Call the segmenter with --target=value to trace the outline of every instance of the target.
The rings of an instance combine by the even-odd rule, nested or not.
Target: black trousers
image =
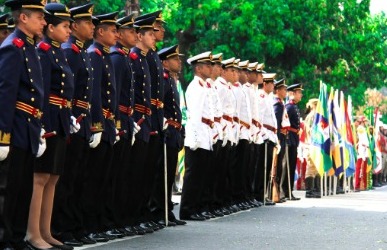
[[[141,206],[141,216],[140,220],[144,222],[145,221],[153,220],[150,208],[150,203],[154,187],[157,174],[164,173],[159,169],[163,169],[163,165],[159,165],[160,160],[163,161],[163,143],[162,138],[158,135],[151,135],[148,145],[148,153],[146,157],[144,168],[145,174],[142,176],[144,185],[142,188],[143,192],[142,200],[140,204]]]
[[[184,182],[182,190],[180,212],[180,217],[185,217],[200,212],[201,208],[201,197],[203,193],[203,188],[204,174],[205,174],[209,164],[210,151],[203,149],[199,148],[194,151],[189,148],[190,147],[185,147],[185,167]]]
[[[214,204],[215,208],[220,208],[226,205],[227,197],[229,193],[227,193],[228,178],[228,174],[230,163],[229,159],[230,159],[231,144],[232,143],[228,142],[227,143],[224,147],[219,147],[219,152],[217,158],[217,169],[215,185],[215,191]]]
[[[258,156],[257,169],[255,179],[255,198],[260,201],[264,200],[265,189],[264,191],[265,184],[264,180],[265,172],[265,167],[266,169],[266,188],[268,184],[269,183],[272,163],[274,143],[270,141],[266,140],[264,144],[259,144],[258,151]],[[265,166],[265,153],[266,155],[266,159],[267,161]],[[267,150],[265,150],[265,149],[265,144],[267,148]]]
[[[17,248],[23,245],[24,239],[26,233],[28,220],[29,208],[32,194],[33,184],[33,172],[35,161],[35,156],[29,151],[16,147],[11,147],[7,160],[2,163],[1,175],[2,183],[1,182],[4,198],[4,206],[2,211],[0,211],[0,225],[2,231],[0,237],[0,247],[8,246],[12,245],[13,247]]]
[[[234,192],[233,188],[235,187],[236,177],[234,175],[237,170],[238,166],[237,165],[237,147],[238,146],[234,145],[230,147],[229,156],[229,162],[227,172],[226,180],[225,201],[225,205],[229,206],[230,205],[234,204],[233,197],[233,192]]]
[[[294,183],[294,179],[297,161],[297,146],[289,145],[288,146],[289,167],[290,181],[291,192],[292,190],[293,192]],[[289,195],[289,191],[288,176],[286,159],[284,159],[283,169],[281,181],[281,196],[288,197]],[[286,151],[286,149],[284,149],[284,154]]]
[[[255,180],[255,174],[257,166],[258,158],[258,145],[253,143],[249,145],[249,156],[250,154],[248,168],[246,172],[246,176],[245,177],[246,181],[247,199],[251,199],[255,198],[254,194]]]
[[[81,206],[81,195],[83,192],[83,186],[85,178],[87,175],[87,163],[90,150],[89,143],[85,138],[77,135],[71,135],[69,143],[66,150],[64,173],[59,180],[56,187],[52,219],[52,225],[53,231],[57,233],[84,231],[83,220],[83,215]]]
[[[151,208],[153,216],[152,217],[156,220],[165,219],[165,196],[164,165],[164,156],[163,158],[159,159],[156,176],[154,184],[153,193],[151,203]],[[179,151],[178,148],[170,147],[166,147],[167,153],[167,191],[168,215],[173,216],[172,219],[174,219],[172,212],[173,208],[172,197],[172,187],[175,180],[175,176],[177,165],[178,159],[178,155]]]
[[[146,159],[148,156],[148,143],[137,138],[132,147],[131,152],[131,156],[129,162],[129,179],[127,179],[129,186],[129,190],[127,194],[128,198],[127,203],[127,225],[134,225],[140,221],[141,202],[143,201],[143,188],[148,184],[143,182],[145,178],[146,170],[144,166]]]
[[[222,141],[218,141],[213,145],[213,149],[214,150],[210,151],[209,157],[209,161],[210,163],[208,169],[205,174],[204,179],[204,187],[201,204],[201,210],[204,211],[209,211],[215,209],[215,203],[214,205],[215,197],[215,189],[217,185],[218,178],[216,177],[218,176],[221,165],[218,161],[219,159],[219,154],[221,150],[221,147]]]
[[[88,176],[86,176],[82,196],[82,205],[84,216],[84,225],[87,232],[97,232],[104,229],[103,224],[104,209],[106,205],[108,194],[108,181],[111,177],[111,166],[113,154],[113,146],[107,142],[101,140],[100,144],[95,148],[90,149],[88,164]]]
[[[127,216],[128,200],[128,194],[130,187],[128,181],[130,177],[130,169],[129,164],[131,153],[131,141],[123,138],[113,146],[114,152],[110,177],[108,181],[107,192],[107,202],[105,207],[105,211],[103,219],[104,229],[119,228],[126,226],[128,220]]]
[[[233,200],[235,203],[239,203],[243,201],[247,198],[246,179],[245,177],[249,167],[250,156],[249,151],[251,147],[247,140],[241,139],[236,148],[236,163],[232,169],[232,177],[233,183],[232,181]]]

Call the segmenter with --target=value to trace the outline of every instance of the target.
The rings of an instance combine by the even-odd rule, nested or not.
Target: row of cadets
[[[233,172],[234,183],[233,188],[233,201],[238,207],[240,209],[244,210],[255,205],[248,202],[247,189],[248,181],[248,173],[250,157],[250,143],[252,143],[251,129],[252,123],[252,113],[249,93],[247,88],[242,86],[247,83],[247,78],[249,61],[247,60],[238,63],[238,79],[237,86],[233,88],[236,97],[240,104],[239,121],[239,128],[240,134],[236,152],[236,165]]]
[[[88,169],[87,164],[90,148],[89,142],[92,132],[95,133],[102,131],[102,125],[98,123],[94,123],[92,128],[92,121],[90,113],[90,104],[92,95],[93,79],[93,69],[91,63],[90,55],[87,53],[86,42],[93,39],[94,30],[95,26],[92,22],[93,4],[87,4],[70,9],[70,13],[73,20],[71,24],[71,35],[67,42],[62,43],[62,48],[74,76],[74,94],[72,102],[72,114],[77,118],[81,117],[78,121],[81,127],[79,131],[70,135],[66,152],[64,163],[66,169],[58,182],[56,189],[52,222],[52,227],[56,234],[55,237],[67,245],[76,246],[95,243],[97,242],[84,236],[84,232],[82,204],[81,196],[85,179],[94,168]]]
[[[0,236],[0,248],[22,248],[26,247],[24,239],[26,233],[29,207],[32,194],[33,176],[35,157],[44,153],[45,143],[41,136],[42,126],[41,119],[43,107],[44,90],[42,73],[38,55],[35,49],[35,42],[34,37],[42,35],[43,29],[46,24],[44,17],[44,10],[45,2],[38,0],[8,0],[4,4],[11,9],[17,28],[2,43],[0,49],[0,105],[4,112],[0,112],[0,161],[7,160],[2,167],[1,174],[5,179],[4,196],[4,206],[0,214],[1,223],[4,227]]]
[[[33,249],[45,249],[55,247],[58,249],[72,249],[72,247],[65,245],[53,237],[51,231],[51,221],[56,183],[63,172],[65,167],[64,163],[67,145],[66,141],[70,134],[78,132],[80,127],[71,111],[74,88],[74,79],[73,74],[62,49],[60,45],[68,40],[71,32],[70,27],[71,16],[69,10],[65,5],[57,3],[50,3],[45,6],[45,19],[47,24],[44,29],[43,39],[37,46],[37,50],[39,57],[42,70],[44,90],[43,113],[42,122],[43,127],[41,136],[46,138],[46,149],[42,156],[38,158],[34,170],[33,192],[30,206],[26,240],[27,245]]]
[[[287,129],[288,131],[287,138],[289,167],[284,169],[285,170],[289,169],[290,181],[290,198],[289,195],[289,186],[288,173],[285,171],[283,171],[280,185],[281,185],[281,191],[280,198],[284,199],[285,197],[290,200],[300,200],[300,198],[294,196],[292,193],[294,185],[294,179],[297,161],[297,149],[299,145],[300,139],[299,135],[300,133],[300,112],[297,103],[301,102],[303,88],[301,83],[296,83],[287,87],[287,89],[289,100],[285,105],[288,116],[289,117],[290,125]]]
[[[211,76],[205,80],[211,85],[211,100],[213,105],[214,119],[214,124],[211,136],[213,144],[213,149],[210,154],[210,161],[211,161],[207,176],[205,176],[205,187],[204,192],[202,196],[202,210],[201,215],[209,215],[209,213],[215,216],[223,216],[223,212],[218,209],[221,204],[217,204],[217,200],[216,191],[218,190],[219,176],[220,171],[222,171],[223,166],[222,162],[224,158],[224,150],[222,150],[222,144],[224,137],[224,127],[222,124],[222,117],[223,113],[222,106],[215,84],[215,80],[220,76],[222,68],[221,69],[222,53],[212,55],[211,61],[212,65],[212,69]]]
[[[9,14],[2,14],[4,15],[0,15],[0,46],[7,37],[8,35],[12,33],[15,27],[14,19],[11,17],[9,17]]]
[[[201,214],[202,197],[204,186],[203,181],[210,167],[210,156],[213,142],[212,137],[212,130],[214,126],[214,118],[211,89],[211,85],[204,80],[211,77],[212,68],[211,61],[212,56],[211,52],[205,52],[187,59],[187,62],[192,66],[194,77],[188,86],[186,91],[187,111],[186,136],[184,144],[185,146],[185,168],[184,183],[181,196],[180,219],[185,220],[206,220]]]
[[[120,141],[114,144],[114,150],[111,186],[111,195],[107,204],[107,209],[110,214],[108,217],[108,234],[119,237],[126,236],[132,236],[136,234],[135,230],[131,227],[127,227],[128,223],[128,217],[127,208],[131,206],[128,194],[131,185],[128,181],[131,175],[129,163],[131,155],[131,149],[133,141],[133,136],[139,131],[140,127],[134,122],[132,117],[134,106],[133,73],[130,63],[129,53],[131,48],[135,46],[137,41],[137,34],[134,25],[134,14],[116,20],[120,25],[118,31],[118,41],[111,49],[110,55],[115,72],[117,96],[117,116],[116,120],[120,121],[121,131]]]
[[[248,63],[247,72],[247,81],[243,86],[248,94],[250,103],[251,113],[252,118],[250,131],[252,140],[249,151],[250,158],[249,161],[247,173],[246,188],[248,197],[251,205],[257,206],[264,205],[257,201],[254,190],[254,184],[255,174],[258,157],[258,145],[262,143],[262,138],[260,133],[261,125],[259,121],[258,112],[258,84],[262,79],[263,64],[258,64],[258,62]]]
[[[277,135],[277,122],[274,111],[272,98],[268,95],[274,91],[274,79],[276,74],[272,73],[268,74],[263,74],[263,82],[259,84],[258,99],[258,117],[259,121],[262,125],[260,132],[264,143],[258,145],[258,161],[255,176],[255,185],[256,199],[261,202],[263,202],[267,205],[276,205],[266,197],[266,188],[269,181],[273,157],[273,151],[274,147],[279,147]]]
[[[167,179],[168,215],[168,226],[183,225],[187,222],[180,220],[178,220],[173,213],[172,188],[174,182],[178,159],[178,154],[184,145],[184,135],[185,131],[182,125],[182,114],[180,108],[180,97],[177,88],[176,81],[174,75],[181,73],[181,62],[180,57],[184,55],[179,53],[179,48],[177,44],[173,46],[161,49],[158,53],[164,69],[163,76],[164,94],[164,116],[167,127],[164,131],[164,138],[166,146]],[[164,165],[163,158],[159,157],[159,166],[156,173],[155,186],[152,196],[152,212],[154,220],[159,224],[165,226],[165,198]]]
[[[117,134],[120,127],[115,125],[120,123],[115,119],[117,106],[115,74],[113,65],[110,56],[110,47],[116,44],[117,38],[117,12],[95,16],[93,22],[95,26],[93,43],[87,50],[91,60],[93,79],[93,83],[91,103],[92,135],[90,139],[90,151],[87,166],[88,171],[84,181],[84,188],[81,195],[81,202],[84,212],[83,216],[85,229],[89,239],[97,241],[113,238],[101,233],[106,230],[105,225],[106,214],[105,209],[110,194],[109,185],[111,178],[113,150],[113,144],[119,140]],[[93,127],[98,127],[95,131]],[[101,132],[99,128],[104,129]]]
[[[149,177],[145,165],[148,155],[148,149],[150,138],[150,132],[152,131],[151,114],[151,77],[149,65],[146,57],[150,49],[155,48],[155,40],[154,29],[155,15],[144,19],[140,17],[136,18],[134,24],[137,34],[137,41],[136,46],[132,48],[129,55],[131,66],[133,72],[134,104],[134,108],[132,117],[134,122],[141,128],[135,135],[131,151],[131,156],[129,161],[130,173],[130,178],[127,180],[130,184],[129,192],[128,194],[130,207],[126,209],[129,216],[128,221],[128,225],[141,234],[153,232],[153,229],[146,224],[141,217],[142,208],[146,207],[144,184],[144,180]]]

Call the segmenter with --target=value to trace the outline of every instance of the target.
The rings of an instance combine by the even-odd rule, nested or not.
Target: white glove
[[[216,144],[218,140],[218,134],[214,135],[216,136],[213,136],[212,140],[212,144]]]
[[[225,147],[227,143],[227,141],[228,141],[226,137],[223,138],[222,147]]]
[[[96,148],[100,142],[101,140],[102,132],[99,132],[95,133],[91,136],[89,144],[90,146],[90,148]]]
[[[71,134],[76,133],[80,130],[81,127],[79,123],[77,123],[76,118],[73,116],[71,116],[70,119],[71,119],[70,128],[70,132]]]
[[[165,118],[163,118],[163,131],[167,130],[167,129],[169,125],[167,122],[167,119]]]
[[[276,152],[278,156],[279,152],[280,154],[281,148],[280,144],[276,144],[275,148],[276,147],[277,148],[277,152]]]
[[[2,161],[6,159],[8,155],[10,149],[9,146],[0,146],[0,161]]]
[[[141,129],[141,127],[135,122],[133,122],[134,127],[133,130],[133,134],[137,134]]]
[[[119,131],[116,127],[115,131],[116,135],[115,139],[114,144],[118,142],[119,140],[120,142],[120,136],[118,135]]]
[[[46,139],[44,138],[43,137],[44,133],[45,135],[45,131],[42,127],[40,135],[39,147],[38,150],[36,157],[38,158],[42,156],[45,151],[47,147],[46,143]]]

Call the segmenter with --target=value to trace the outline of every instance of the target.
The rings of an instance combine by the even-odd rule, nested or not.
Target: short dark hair
[[[19,9],[12,11],[12,16],[14,20],[15,26],[17,26],[19,24],[20,20],[20,15],[23,14],[27,15],[29,18],[34,11],[30,9],[25,9],[21,8],[23,9]]]
[[[95,30],[94,28],[94,33],[93,37],[96,38],[96,36],[98,32],[98,31],[100,28],[104,30],[105,32],[108,28],[109,27],[114,25],[116,24],[108,24],[104,23],[106,24],[100,24],[96,25]]]
[[[136,29],[136,32],[141,34],[144,35],[146,35],[144,34],[148,31],[151,31],[153,29],[151,28],[143,28],[141,29]]]

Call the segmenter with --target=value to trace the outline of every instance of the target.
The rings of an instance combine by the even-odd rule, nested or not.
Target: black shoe
[[[233,213],[235,213],[241,211],[241,209],[239,209],[237,205],[235,205],[235,204],[229,207],[232,209]]]
[[[142,228],[138,225],[139,226],[132,226],[131,228],[135,231],[137,235],[145,235],[147,232]]]
[[[106,237],[97,233],[89,233],[86,237],[91,240],[97,242],[108,242],[109,240],[110,239]]]
[[[111,236],[117,238],[123,238],[125,235],[116,229],[111,229],[113,230],[108,230],[104,232],[106,235]]]
[[[146,223],[155,231],[157,231],[166,227],[157,223],[157,222],[150,221]]]
[[[206,218],[201,216],[198,214],[193,214],[189,216],[180,216],[181,219],[185,220],[198,221],[202,221],[206,220]]]
[[[60,245],[54,244],[49,243],[49,244],[58,249],[65,250],[73,250],[74,248],[74,247],[64,244]]]
[[[68,233],[70,232],[66,233],[62,233],[57,235],[54,235],[54,238],[58,240],[64,244],[68,246],[76,247],[80,247],[83,246],[83,243],[75,238],[72,233]]]
[[[164,227],[166,226],[166,223],[164,219],[160,219],[162,220],[157,221],[157,225],[158,224]],[[178,225],[176,223],[172,221],[168,221],[168,227],[174,226]]]
[[[284,197],[280,198],[280,199],[282,202],[283,203],[287,201],[288,199]]]
[[[145,233],[152,233],[155,231],[145,223],[139,223],[141,224],[137,226],[140,227],[143,231],[144,229]]]
[[[220,209],[221,211],[224,215],[230,215],[231,213],[231,211],[225,207],[224,207]]]
[[[207,211],[205,211],[200,214],[201,216],[206,218],[207,219],[215,218],[216,216]]]
[[[136,231],[131,227],[127,226],[129,227],[119,228],[118,230],[123,233],[127,236],[128,236],[128,237],[137,235]]]
[[[296,197],[292,195],[290,199],[288,200],[297,201],[301,199],[301,198]]]
[[[217,217],[222,217],[225,215],[218,209],[214,209],[216,210],[212,210],[211,213]]]
[[[110,242],[110,240],[114,240],[118,238],[117,237],[112,235],[109,235],[104,232],[99,232],[101,233],[97,233],[102,237],[103,237],[107,238]]]
[[[96,241],[91,239],[86,236],[82,236],[78,237],[74,236],[76,237],[75,239],[80,242],[84,244],[85,245],[89,245],[98,243]]]
[[[175,224],[179,226],[180,225],[185,225],[188,223],[186,221],[180,220],[179,220],[175,218],[173,221]]]
[[[39,248],[34,246],[30,241],[26,240],[25,242],[28,249],[35,250],[59,250],[59,249],[55,247],[45,248]]]
[[[264,204],[266,205],[264,206],[272,206],[276,204],[276,202],[275,204],[272,200],[266,199]]]

